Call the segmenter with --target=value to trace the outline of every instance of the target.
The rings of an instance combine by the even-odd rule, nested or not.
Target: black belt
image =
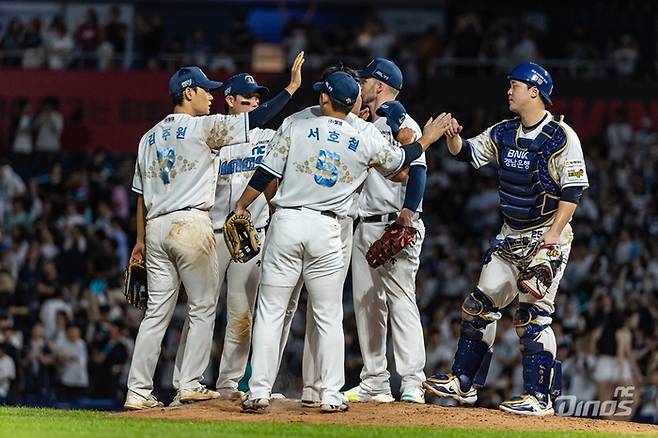
[[[331,211],[327,210],[320,211],[311,209],[310,208],[306,208],[306,209],[315,211],[324,216],[326,216],[335,219],[337,218],[337,214]],[[301,206],[297,206],[299,207],[280,207],[283,209],[292,209],[296,210],[301,211],[303,207]]]
[[[166,212],[152,218],[150,219],[154,219],[163,216],[173,213],[184,211],[190,211],[194,210],[205,213],[208,213],[208,210],[203,210],[196,207],[184,207],[186,208],[182,208],[175,210]]]
[[[361,221],[365,223],[388,222],[391,222],[396,220],[399,214],[395,213],[388,213],[388,214],[368,216],[366,217],[361,217],[360,220]]]

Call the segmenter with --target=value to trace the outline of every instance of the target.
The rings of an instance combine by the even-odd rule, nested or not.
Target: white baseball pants
[[[344,384],[344,338],[342,324],[342,271],[344,267],[341,252],[340,224],[336,219],[322,215],[316,211],[304,208],[300,209],[278,209],[272,217],[269,231],[263,250],[263,268],[254,327],[252,360],[252,374],[249,384],[252,399],[269,398],[278,370],[285,316],[292,297],[293,291],[301,276],[308,290],[310,312],[317,325],[318,350],[316,364],[320,374],[320,397],[322,403],[337,405],[342,403],[343,399],[340,390]]]
[[[387,369],[386,349],[388,322],[390,316],[391,331],[396,369],[402,378],[401,385],[401,393],[422,390],[420,385],[424,382],[425,350],[423,332],[415,294],[416,289],[415,282],[419,264],[419,258],[425,230],[422,220],[416,219],[413,224],[420,233],[415,244],[407,247],[394,258],[394,262],[390,261],[376,269],[372,269],[367,263],[366,254],[371,245],[383,235],[387,222],[368,223],[360,222],[355,230],[352,257],[353,300],[359,340],[363,362],[360,384],[364,390],[372,394],[390,393],[389,373]]]
[[[146,398],[153,391],[153,377],[159,356],[163,337],[171,319],[176,304],[180,282],[184,285],[188,297],[189,341],[185,343],[183,359],[180,365],[179,389],[191,389],[199,386],[210,357],[218,292],[217,262],[213,229],[208,213],[196,210],[183,210],[157,217],[148,221],[146,225],[146,261],[149,296],[148,306],[136,339],[133,357],[128,378],[128,389]]]

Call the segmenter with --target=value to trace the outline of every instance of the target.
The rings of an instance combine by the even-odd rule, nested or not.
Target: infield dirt
[[[649,434],[658,435],[658,426],[626,422],[553,416],[549,417],[523,417],[493,409],[450,407],[443,407],[432,405],[417,405],[402,403],[381,404],[367,403],[351,403],[349,411],[342,413],[323,414],[317,409],[302,408],[299,401],[287,399],[283,400],[273,400],[269,412],[257,414],[241,413],[239,401],[215,400],[202,402],[175,408],[165,408],[116,414],[132,418],[183,420],[225,421],[283,423],[332,424],[371,426],[419,426],[423,427],[514,430],[604,432],[618,434]]]

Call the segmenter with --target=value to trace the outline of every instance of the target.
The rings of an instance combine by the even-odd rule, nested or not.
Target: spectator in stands
[[[107,325],[107,332],[106,337],[99,342],[94,348],[92,352],[92,364],[95,384],[94,391],[95,395],[101,398],[109,398],[118,401],[122,401],[123,393],[121,380],[128,357],[128,352],[126,347],[123,342],[122,330],[123,326],[119,321],[110,321]]]
[[[58,286],[53,288],[52,296],[46,299],[42,300],[43,303],[40,310],[39,317],[44,326],[44,336],[49,341],[53,341],[63,334],[62,330],[66,328],[67,323],[73,320],[73,308],[64,298],[61,288]],[[53,263],[46,263],[45,265],[55,269]]]
[[[2,65],[6,67],[17,67],[21,66],[22,56],[21,50],[23,45],[24,29],[22,22],[18,17],[12,17],[7,25],[7,29],[0,41],[0,50],[4,51],[2,58]]]
[[[621,37],[619,46],[610,54],[612,60],[616,75],[623,77],[629,77],[635,75],[637,63],[639,59],[639,52],[636,43],[631,36],[626,34]]]
[[[27,156],[31,155],[33,151],[33,125],[34,115],[29,101],[25,98],[18,100],[17,107],[18,113],[12,122],[13,130],[10,135],[12,146],[12,151],[16,159],[23,164],[26,160]]]
[[[140,66],[152,69],[158,69],[160,64],[159,57],[162,51],[164,43],[164,31],[160,15],[154,13],[148,23],[141,15],[137,15],[135,21],[135,30],[140,37],[138,43],[138,47],[141,51],[143,64]]]
[[[32,327],[30,339],[25,344],[21,364],[24,371],[25,390],[24,394],[28,401],[38,402],[39,400],[50,399],[54,396],[53,392],[54,386],[54,372],[55,356],[44,336],[44,328],[42,323],[38,322]]]
[[[68,68],[75,45],[73,38],[69,34],[63,20],[59,16],[54,18],[48,30],[45,35],[45,44],[47,51],[47,62],[48,68],[56,70]]]
[[[24,195],[26,191],[26,186],[22,179],[13,169],[8,162],[8,160],[5,154],[1,154],[0,157],[0,230],[4,220],[4,216],[11,206],[13,199]]]
[[[40,109],[34,121],[34,126],[36,135],[35,146],[35,150],[46,158],[47,161],[52,160],[61,148],[61,135],[64,128],[64,118],[62,114],[59,110],[59,99],[52,97],[46,97],[43,101]]]
[[[84,341],[80,336],[80,328],[72,323],[66,328],[66,337],[53,344],[53,348],[56,354],[58,367],[59,384],[59,399],[65,401],[75,401],[86,395],[89,384],[89,378],[87,368],[87,347]]]
[[[34,18],[26,25],[21,48],[23,49],[22,68],[29,69],[43,68],[45,65],[45,52],[44,43],[42,37],[42,24],[40,18]]]
[[[196,65],[204,69],[208,65],[210,48],[206,40],[205,34],[203,30],[197,28],[193,33],[190,39],[186,42],[184,63],[188,65]]]
[[[95,9],[89,8],[86,13],[83,22],[79,25],[75,31],[75,41],[77,46],[80,51],[80,56],[79,65],[84,68],[97,68],[97,55],[96,51],[101,43],[101,30],[98,21],[98,16]]]
[[[126,51],[127,45],[128,28],[125,22],[121,21],[121,9],[115,5],[110,12],[110,21],[106,24],[104,33],[106,41],[112,46],[113,52],[116,56],[116,61],[113,67],[120,68],[124,66],[124,56]]]
[[[14,360],[7,354],[8,345],[4,343],[0,343],[0,405],[3,405],[9,398],[11,385],[16,377],[16,369]]]

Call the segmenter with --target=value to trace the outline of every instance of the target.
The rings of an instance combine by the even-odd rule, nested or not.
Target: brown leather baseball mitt
[[[237,263],[245,263],[257,255],[260,251],[260,244],[257,232],[249,216],[243,215],[237,215],[232,211],[225,221],[223,229],[223,235],[232,260]]]
[[[376,241],[372,244],[366,254],[366,258],[369,264],[373,268],[377,268],[392,259],[406,247],[415,243],[417,234],[416,228],[402,225],[397,223],[393,223],[387,227],[383,235]]]

